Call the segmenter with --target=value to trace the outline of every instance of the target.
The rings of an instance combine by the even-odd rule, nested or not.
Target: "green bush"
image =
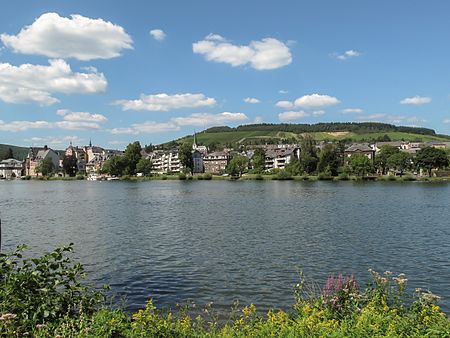
[[[212,175],[209,173],[205,173],[202,175],[204,180],[212,180]]]
[[[333,180],[333,178],[330,174],[324,173],[319,173],[317,179],[320,180]]]
[[[284,170],[279,170],[276,175],[275,175],[271,178],[274,180],[292,180],[293,178],[289,173]]]
[[[85,175],[79,174],[76,176],[76,180],[84,180],[85,177],[83,176]]]
[[[93,313],[98,305],[104,301],[103,295],[79,282],[84,275],[84,269],[80,263],[75,263],[66,255],[73,250],[72,243],[68,246],[59,248],[38,258],[24,258],[23,253],[27,246],[20,246],[11,254],[0,254],[0,278],[2,286],[0,290],[0,314],[8,313],[15,316],[13,324],[10,328],[1,326],[6,322],[0,322],[0,334],[11,329],[19,335],[31,330],[40,324],[57,321],[63,318],[78,318],[80,310],[87,314]]]
[[[407,175],[402,177],[402,181],[415,181],[418,179],[414,176],[410,175]]]
[[[178,179],[181,180],[186,180],[186,174],[182,173],[181,173],[179,174],[178,175]]]
[[[258,175],[255,175],[254,179],[257,180],[264,180],[263,176],[260,174],[256,174]]]
[[[348,181],[350,179],[348,174],[346,173],[342,173],[337,176],[337,180],[346,181]]]
[[[162,175],[161,180],[167,180],[168,179],[166,175]]]

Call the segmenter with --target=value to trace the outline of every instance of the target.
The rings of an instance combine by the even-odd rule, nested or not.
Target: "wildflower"
[[[434,303],[439,301],[442,298],[437,295],[436,295],[431,292],[427,292],[422,294],[422,299],[428,302]]]
[[[7,313],[0,316],[0,321],[9,321],[17,317],[17,315],[15,314],[9,313]]]
[[[47,325],[43,324],[37,324],[36,327],[38,330],[43,328]]]

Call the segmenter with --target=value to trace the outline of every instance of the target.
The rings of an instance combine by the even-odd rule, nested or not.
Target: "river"
[[[442,296],[441,306],[448,313],[450,309],[450,185],[414,182],[362,182],[224,181],[157,181],[135,182],[41,181],[0,181],[0,215],[2,219],[2,249],[9,250],[22,243],[27,244],[32,253],[41,253],[70,242],[75,243],[75,255],[84,265],[88,273],[88,281],[96,285],[110,284],[118,302],[124,302],[126,309],[133,310],[142,307],[150,296],[159,307],[173,307],[190,299],[200,305],[213,301],[218,311],[228,311],[236,299],[242,304],[254,304],[261,309],[286,308],[293,304],[293,285],[298,282],[298,270],[303,270],[305,276],[319,285],[323,284],[330,273],[354,274],[362,286],[369,281],[369,268],[382,272],[386,270],[407,274],[409,288],[422,287]]]

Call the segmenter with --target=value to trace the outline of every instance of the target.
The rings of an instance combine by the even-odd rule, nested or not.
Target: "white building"
[[[165,151],[161,150],[155,150],[146,157],[151,160],[152,164],[152,173],[162,174],[165,173],[181,173],[182,166],[179,159],[179,155],[178,150]]]
[[[10,178],[21,177],[23,172],[24,167],[23,162],[12,158],[8,159],[7,159],[0,162],[0,177],[3,178],[9,179]]]

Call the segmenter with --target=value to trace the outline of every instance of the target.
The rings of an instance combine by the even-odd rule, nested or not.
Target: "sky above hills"
[[[110,148],[122,148],[131,141],[138,140],[143,144],[159,143],[214,126],[267,122],[308,123],[339,121],[373,121],[432,128],[441,133],[450,134],[450,48],[448,44],[450,28],[450,3],[446,1],[245,1],[145,1],[141,0],[127,1],[31,1],[17,0],[2,3],[0,13],[0,142],[25,146],[49,144],[53,148],[64,148],[71,141],[76,145],[95,144]]]

